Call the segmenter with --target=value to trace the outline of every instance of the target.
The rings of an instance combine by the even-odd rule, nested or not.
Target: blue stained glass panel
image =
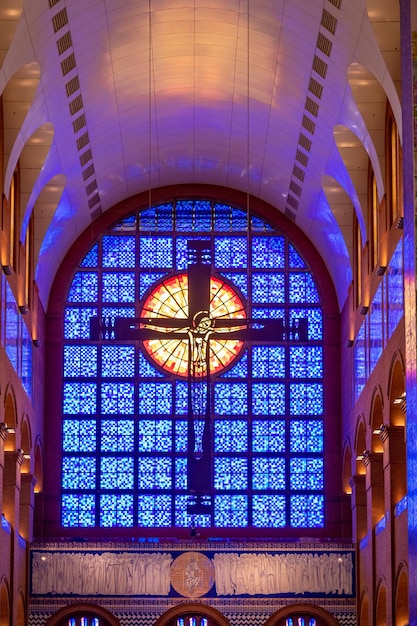
[[[153,269],[157,267],[166,268],[173,268],[173,240],[171,236],[161,237],[154,236],[154,237],[141,236],[139,239],[139,250],[140,266],[143,268]]]
[[[214,386],[214,410],[216,415],[246,415],[248,410],[247,385],[243,383],[231,383],[233,382],[223,383],[218,382]]]
[[[176,415],[187,415],[188,411],[188,383],[181,381],[176,381],[175,386],[175,411]]]
[[[178,490],[184,490],[187,488],[188,480],[188,461],[187,457],[177,457],[175,460],[175,488]]]
[[[293,452],[322,453],[324,444],[324,431],[323,422],[320,420],[291,420],[290,425],[290,451]]]
[[[281,308],[269,307],[254,307],[252,310],[252,318],[257,319],[280,319],[285,320],[285,310]]]
[[[382,354],[385,339],[386,339],[384,330],[385,330],[384,316],[383,301],[383,283],[381,283],[378,288],[373,299],[368,316],[369,322],[369,334],[370,356],[369,365],[370,363],[370,372],[372,372]]]
[[[252,273],[252,298],[255,303],[276,305],[285,302],[285,277],[283,273],[272,273],[268,274],[260,273]]]
[[[215,230],[223,232],[228,232],[232,230],[232,210],[230,206],[216,203],[214,206],[214,226]]]
[[[133,452],[135,448],[134,445],[134,420],[118,419],[104,419],[101,424],[101,450],[104,452]]]
[[[356,398],[358,398],[366,383],[368,372],[368,365],[366,345],[366,322],[364,321],[360,327],[354,345],[354,366],[355,388],[355,392]]]
[[[306,268],[306,265],[303,259],[291,244],[288,245],[289,255],[289,267],[292,269],[302,269]]]
[[[175,260],[177,270],[186,270],[188,266],[188,240],[191,238],[183,237],[177,237],[176,241]]]
[[[255,490],[284,490],[286,486],[286,460],[282,457],[257,457],[252,460],[252,488]]]
[[[64,345],[64,377],[88,377],[97,377],[97,346],[91,345],[84,346],[74,345]]]
[[[83,260],[80,264],[80,267],[87,267],[94,268],[98,267],[98,244],[96,243],[85,256]]]
[[[285,266],[285,239],[281,236],[271,236],[267,237],[263,236],[256,236],[252,238],[252,267],[259,269],[283,269]]]
[[[188,241],[204,241],[211,242],[208,238],[204,236],[180,236],[176,238],[176,243],[175,262],[177,270],[186,270],[188,267],[189,256],[188,249]]]
[[[32,396],[32,340],[26,325],[22,322],[21,326],[22,332],[21,343],[22,341],[21,358],[21,380],[23,387],[30,399]]]
[[[140,495],[138,499],[138,527],[168,527],[172,525],[171,518],[171,511],[172,507],[171,502],[171,497],[167,495],[159,494],[156,495],[151,494],[147,495]]]
[[[159,231],[168,231],[172,230],[173,226],[173,206],[171,202],[166,204],[158,205],[156,213],[156,220],[157,218],[156,229]]]
[[[102,345],[101,373],[102,377],[119,377],[117,378],[133,377],[135,373],[135,347],[132,345],[115,345],[111,346],[107,345]]]
[[[121,414],[130,415],[134,413],[134,387],[133,383],[115,382],[101,383],[101,414]]]
[[[388,327],[388,338],[390,338],[402,317],[404,312],[404,295],[403,272],[403,244],[401,239],[398,244],[389,264],[386,281],[388,297],[387,307]]]
[[[269,452],[273,453],[280,452],[284,452],[286,448],[286,440],[285,436],[286,432],[285,427],[285,422],[281,420],[255,420],[252,424],[252,450],[255,452]]]
[[[103,236],[102,241],[102,246],[103,250],[102,255],[102,265],[106,268],[134,268],[136,264],[136,257],[135,252],[136,240],[135,236],[130,236],[126,235],[116,236]]]
[[[172,425],[171,420],[141,420],[138,425],[139,433],[139,441],[138,448],[140,452],[170,452],[172,449]]]
[[[320,300],[314,280],[311,274],[307,272],[299,273],[291,272],[289,275],[289,302],[292,304],[318,304]]]
[[[133,495],[127,494],[105,494],[100,496],[100,527],[131,527],[133,524],[133,512],[134,506],[133,499]]]
[[[18,351],[19,346],[18,342],[20,322],[18,308],[11,289],[7,281],[5,281],[6,300],[5,305],[5,315],[4,338],[6,353],[12,365],[13,368],[17,373],[18,369]]]
[[[64,494],[62,497],[62,514],[61,518],[63,527],[94,527],[96,523],[95,496],[90,494]]]
[[[79,490],[90,490],[95,489],[96,475],[96,459],[93,457],[82,456],[84,457],[71,456],[71,457],[64,456],[62,465],[63,471],[62,485],[64,489]]]
[[[246,237],[225,237],[221,236],[216,238],[214,244],[214,263],[217,268],[247,268],[247,241]]]
[[[167,231],[172,230],[173,224],[173,207],[171,202],[166,204],[156,206],[158,207],[139,212],[139,228],[143,231]]]
[[[91,415],[96,413],[96,383],[70,382],[72,383],[64,383],[63,388],[63,414],[87,414]]]
[[[322,312],[320,308],[300,308],[296,309],[290,309],[289,316],[289,321],[290,325],[297,322],[300,318],[304,319],[307,318],[308,322],[308,340],[322,341],[323,337],[323,327]]]
[[[63,452],[94,452],[96,449],[96,420],[73,420],[65,419],[63,422]]]
[[[273,231],[272,227],[261,219],[256,216],[252,215],[251,218],[251,226],[253,231],[271,232]]]
[[[286,371],[286,350],[285,346],[252,346],[252,378],[281,378],[285,377]]]
[[[154,286],[154,284],[163,278],[167,274],[162,272],[157,273],[155,272],[151,273],[141,272],[139,279],[139,296],[141,300],[150,288]]]
[[[82,271],[75,274],[70,287],[67,298],[68,302],[81,303],[96,302],[98,298],[98,272],[92,272]]]
[[[295,383],[290,385],[290,415],[323,415],[323,385],[320,383]]]
[[[110,302],[131,303],[135,301],[135,275],[131,272],[103,272],[102,279],[102,302]]]
[[[142,352],[139,352],[138,358],[139,368],[139,376],[142,378],[160,378],[165,377],[163,373],[156,369],[144,355]]]
[[[138,488],[143,490],[166,489],[171,489],[172,485],[172,462],[170,458],[164,457],[160,457],[140,456],[138,459]]]
[[[234,272],[221,272],[221,276],[223,276],[226,280],[230,281],[233,285],[237,287],[244,297],[244,298],[248,298],[248,279],[246,273]]]
[[[215,420],[214,425],[214,448],[215,452],[246,452],[248,448],[247,422],[242,420]]]
[[[252,499],[252,508],[253,526],[260,528],[280,528],[286,526],[286,498],[282,495],[254,495]]]
[[[212,228],[212,221],[211,202],[201,200],[194,202],[193,221],[192,226],[192,230],[199,232],[210,231]]]
[[[273,416],[285,414],[286,400],[285,385],[281,383],[257,383],[252,385],[252,411],[254,415],[269,415]]]
[[[323,490],[323,459],[314,457],[295,457],[290,459],[290,485],[292,490]]]
[[[290,375],[291,378],[323,378],[323,350],[322,346],[306,346],[298,345],[296,346],[290,346],[289,351]]]
[[[64,335],[65,339],[89,339],[90,335],[90,317],[97,317],[97,307],[66,307],[64,314]]]
[[[199,514],[191,513],[187,512],[187,506],[196,502],[195,496],[187,495],[179,495],[175,497],[175,526],[189,528],[193,527],[206,528],[212,526],[209,511],[207,514],[203,513]]]
[[[242,231],[246,232],[248,224],[248,217],[247,213],[239,209],[232,207],[232,231]]]
[[[148,383],[139,383],[138,404],[138,410],[139,414],[147,415],[162,414],[170,414],[172,409],[172,383],[155,382],[155,383],[150,382]]]
[[[246,458],[238,457],[222,457],[214,459],[214,488],[217,490],[245,490],[248,486],[248,462]]]
[[[217,527],[233,528],[246,527],[248,524],[248,500],[246,495],[237,495],[215,495],[214,500],[214,525]]]
[[[118,456],[120,457],[105,456],[101,458],[100,471],[100,488],[108,490],[131,490],[134,486],[134,461],[133,457]]]
[[[305,528],[324,527],[324,497],[321,495],[303,495],[294,495],[290,497],[290,523],[292,528]]]
[[[186,420],[179,420],[181,421],[175,420],[175,452],[187,452],[188,436],[188,432],[187,430],[188,426]]]
[[[148,231],[157,230],[157,225],[156,216],[157,208],[153,207],[142,211],[138,214],[139,218],[139,229],[143,231]]]
[[[107,320],[111,320],[114,322],[115,317],[129,318],[133,318],[135,315],[135,311],[134,307],[120,306],[121,307],[116,306],[112,307],[113,306],[102,306],[102,317]]]
[[[193,222],[193,218],[194,200],[180,200],[176,202],[176,230],[179,232],[188,231],[192,231]]]

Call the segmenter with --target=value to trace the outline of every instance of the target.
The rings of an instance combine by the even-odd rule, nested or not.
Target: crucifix
[[[212,343],[229,341],[268,343],[276,344],[288,340],[304,342],[308,340],[308,321],[305,317],[294,321],[288,329],[281,318],[249,319],[241,306],[241,310],[232,314],[226,309],[213,312],[211,287],[213,279],[211,240],[188,240],[187,300],[185,317],[175,317],[152,315],[148,317],[128,318],[117,317],[113,320],[90,319],[90,339],[106,338],[115,340],[148,342],[157,339],[185,341],[188,347],[187,378],[187,492],[194,497],[187,510],[192,514],[210,514],[212,510],[211,494],[213,486],[212,382]]]

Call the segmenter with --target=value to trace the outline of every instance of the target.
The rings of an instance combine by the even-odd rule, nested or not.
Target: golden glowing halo
[[[146,328],[153,330],[161,334],[161,338],[146,340],[143,343],[144,348],[153,361],[161,368],[176,375],[186,377],[188,373],[189,349],[189,340],[183,337],[179,338],[172,337],[164,339],[163,334],[177,332],[183,334],[190,328],[188,309],[188,274],[178,274],[163,281],[155,286],[144,302],[140,316],[142,318],[154,318],[170,320],[170,325],[165,328],[147,323]],[[245,326],[243,325],[222,328],[221,324],[222,320],[239,319],[246,319],[246,314],[242,300],[232,287],[217,277],[211,276],[210,281],[210,305],[209,316],[214,322],[214,330],[216,334],[223,333],[232,334]],[[230,338],[225,339],[209,338],[209,352],[210,374],[216,373],[229,366],[242,349],[243,344],[242,340]],[[171,322],[172,318],[178,320],[178,327],[173,328]],[[207,372],[202,368],[196,375],[203,376]]]

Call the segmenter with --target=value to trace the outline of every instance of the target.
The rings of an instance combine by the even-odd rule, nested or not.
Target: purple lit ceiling
[[[399,99],[399,4],[397,0],[231,0],[2,0],[0,11],[1,73],[5,130],[5,188],[7,196],[12,175],[19,158],[21,173],[21,238],[23,242],[30,214],[35,215],[36,279],[44,307],[56,271],[70,245],[95,217],[131,195],[161,186],[185,183],[224,185],[257,196],[293,220],[313,242],[329,268],[342,306],[351,280],[352,220],[355,212],[366,242],[366,202],[368,162],[373,165],[380,199],[384,195],[384,131],[386,103],[388,98],[400,130]]]

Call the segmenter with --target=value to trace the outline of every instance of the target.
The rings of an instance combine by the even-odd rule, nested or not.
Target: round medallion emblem
[[[176,591],[183,596],[188,597],[200,597],[208,593],[213,585],[214,581],[214,568],[210,559],[206,556],[197,552],[187,552],[176,558],[171,566],[171,584]]]

